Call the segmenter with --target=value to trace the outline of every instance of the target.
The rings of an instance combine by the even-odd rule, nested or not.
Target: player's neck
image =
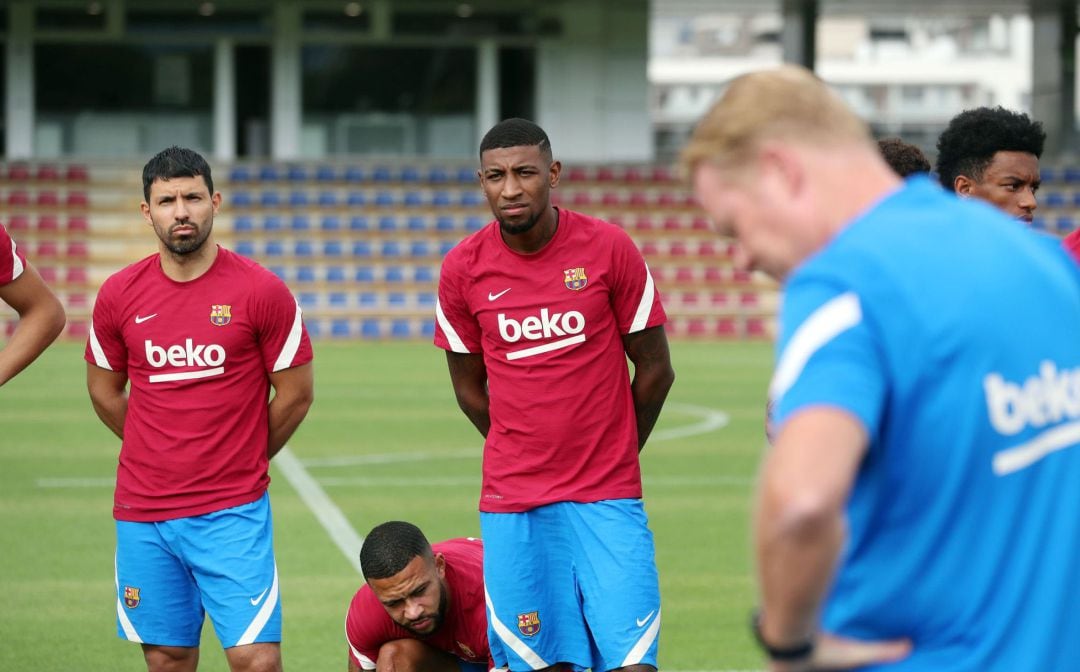
[[[542,217],[538,219],[535,225],[523,234],[509,235],[504,232],[500,232],[505,243],[514,251],[524,254],[536,253],[545,247],[551,240],[557,231],[559,219],[559,213],[554,207],[549,206]]]
[[[177,255],[162,246],[159,253],[160,265],[165,275],[172,280],[179,282],[186,282],[196,279],[209,270],[216,258],[219,250],[211,235],[197,251],[183,255]]]

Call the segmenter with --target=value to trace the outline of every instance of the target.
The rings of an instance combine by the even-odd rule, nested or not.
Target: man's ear
[[[972,196],[972,191],[976,184],[974,180],[968,176],[964,175],[959,175],[955,177],[953,185],[954,191],[958,196],[966,198]]]

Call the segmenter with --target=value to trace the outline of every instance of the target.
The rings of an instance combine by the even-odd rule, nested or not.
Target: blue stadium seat
[[[348,296],[346,292],[340,291],[329,292],[327,299],[329,307],[334,308],[346,308],[348,305]]]
[[[312,309],[318,307],[319,301],[319,294],[316,292],[300,292],[298,295],[298,301],[303,309]]]
[[[287,171],[287,180],[294,182],[307,182],[309,178],[308,170],[304,167],[299,165],[291,165]]]
[[[1068,203],[1064,194],[1060,192],[1048,192],[1042,197],[1043,205],[1046,207],[1053,207],[1051,208],[1063,207]]]
[[[393,180],[393,175],[391,169],[386,166],[377,166],[372,173],[371,179],[376,182],[389,182]]]
[[[240,182],[249,182],[252,180],[252,176],[251,172],[247,166],[234,166],[231,170],[229,176],[230,181],[235,183]]]
[[[422,207],[424,203],[423,193],[416,191],[409,191],[405,193],[403,200],[403,204],[408,207]]]
[[[470,190],[462,191],[461,198],[461,205],[467,207],[475,207],[484,204],[485,200],[482,194],[476,191]]]
[[[407,320],[397,319],[392,321],[390,334],[392,338],[406,339],[412,337],[412,329],[410,324]]]
[[[397,241],[389,240],[387,241],[383,241],[380,248],[380,255],[385,258],[393,258],[402,256],[401,244]]]
[[[407,296],[405,292],[396,291],[392,292],[388,292],[386,296],[387,304],[388,308],[395,309],[404,309],[407,305]]]
[[[336,240],[328,240],[323,242],[322,249],[322,254],[327,257],[339,257],[344,255],[344,245],[342,241],[334,239]]]
[[[263,224],[263,230],[268,231],[281,231],[285,228],[283,218],[275,215],[264,217]]]
[[[304,325],[308,333],[309,337],[316,339],[321,337],[323,334],[323,324],[321,320],[309,319],[304,319]]]
[[[246,216],[237,217],[234,221],[234,231],[239,232],[244,232],[253,231],[255,228],[255,221],[253,217],[244,215]]]
[[[349,225],[350,230],[355,231],[365,231],[370,230],[370,225],[366,216],[354,216],[350,218]]]
[[[437,231],[453,231],[456,227],[455,221],[453,217],[446,215],[442,215],[437,218],[435,227]]]
[[[325,165],[317,167],[315,177],[316,181],[323,182],[332,182],[337,180],[337,174],[334,167]]]
[[[418,266],[414,268],[413,278],[414,282],[423,283],[430,283],[435,281],[436,277],[436,273],[434,267],[424,266]]]
[[[346,319],[335,319],[331,321],[331,336],[335,338],[349,338],[352,336],[352,332],[349,321]]]
[[[242,191],[237,191],[232,194],[231,199],[231,204],[235,207],[252,207],[254,204],[254,198],[250,192]]]
[[[372,250],[370,242],[365,240],[358,240],[352,242],[351,252],[352,256],[365,258],[372,256]]]
[[[261,167],[259,173],[259,181],[278,181],[282,179],[282,176],[277,166],[272,164],[268,164]]]
[[[369,266],[357,266],[355,272],[354,277],[354,281],[359,282],[375,282],[375,272],[373,267]]]
[[[395,231],[398,227],[397,219],[392,215],[382,215],[378,221],[378,229],[381,231]]]
[[[345,172],[344,177],[347,182],[364,182],[367,178],[367,176],[363,169],[357,166],[348,166]]]
[[[441,166],[434,166],[429,169],[427,177],[427,181],[431,183],[445,183],[449,181],[450,176],[447,170]]]
[[[1063,172],[1063,178],[1066,183],[1073,184],[1080,182],[1080,168],[1074,167],[1066,167]]]
[[[310,204],[310,200],[307,191],[295,190],[290,193],[289,202],[290,207],[306,207]]]
[[[307,265],[302,265],[295,268],[296,277],[295,278],[297,282],[315,282],[317,278],[314,267]]]
[[[470,232],[474,232],[479,230],[485,226],[485,222],[483,218],[475,215],[470,215],[465,221],[465,229]]]
[[[435,325],[433,320],[424,320],[421,325],[420,334],[421,337],[429,340],[433,338],[435,334]]]
[[[453,205],[453,200],[449,192],[440,190],[435,192],[432,198],[432,206],[437,207],[447,207]]]
[[[406,228],[411,231],[425,231],[427,228],[427,220],[422,216],[416,215],[412,215],[408,217]]]
[[[439,256],[443,257],[457,244],[453,241],[440,241],[439,246]]]
[[[425,241],[411,241],[409,248],[409,257],[425,257],[431,255],[431,250],[429,244]]]
[[[281,265],[271,265],[267,267],[270,272],[280,279],[284,281],[287,279],[287,270],[285,266]]]
[[[416,296],[417,305],[421,307],[432,308],[435,306],[437,300],[437,296],[435,292],[419,292]]]
[[[346,204],[351,207],[361,207],[367,205],[368,200],[365,192],[361,191],[350,191],[347,196]]]
[[[381,338],[381,328],[378,320],[374,319],[365,319],[361,321],[360,334],[362,338],[373,339]]]
[[[357,298],[358,305],[362,308],[374,308],[378,306],[379,302],[379,294],[375,292],[371,292],[367,291],[358,293]]]
[[[238,254],[247,257],[252,257],[256,255],[256,247],[254,242],[247,240],[240,240],[235,243],[233,249]]]
[[[384,269],[384,281],[390,283],[399,283],[405,281],[405,269],[399,266],[389,266]]]
[[[296,215],[291,218],[290,227],[294,231],[308,231],[312,229],[310,219],[305,215]]]
[[[1063,215],[1056,218],[1055,223],[1055,232],[1060,233],[1069,232],[1076,228],[1076,222],[1071,218],[1073,217]]]
[[[395,199],[393,193],[388,191],[383,190],[378,192],[375,197],[374,204],[381,207],[387,207],[395,205]]]
[[[477,181],[477,174],[475,169],[465,166],[463,166],[458,168],[456,175],[457,182],[464,184],[473,183]]]
[[[265,208],[272,207],[282,207],[282,199],[280,194],[276,191],[270,190],[272,191],[265,191],[261,193],[259,202],[260,206]]]
[[[414,166],[406,166],[401,170],[400,179],[403,182],[419,182],[421,178],[420,170]]]
[[[318,197],[318,205],[321,207],[336,207],[338,203],[337,195],[331,191],[320,191]]]
[[[1059,180],[1061,177],[1058,172],[1051,168],[1047,167],[1040,167],[1040,178],[1043,185],[1051,184]]]
[[[1048,227],[1048,224],[1046,218],[1041,216],[1035,215],[1031,225],[1033,229],[1046,231]]]
[[[1072,195],[1071,203],[1073,207],[1080,207],[1080,190]]]
[[[294,245],[294,253],[296,256],[309,257],[314,255],[314,245],[312,241],[308,240],[297,240]]]
[[[326,273],[325,277],[327,282],[343,282],[347,281],[347,275],[345,267],[340,265],[331,265],[326,268]]]
[[[320,221],[320,229],[324,231],[339,231],[342,227],[341,219],[337,216],[333,215],[324,215]]]

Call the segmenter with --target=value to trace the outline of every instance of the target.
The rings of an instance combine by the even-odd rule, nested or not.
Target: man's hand
[[[817,639],[813,654],[809,660],[790,662],[771,661],[768,668],[772,672],[808,672],[852,669],[869,665],[896,662],[908,656],[912,649],[912,642],[906,639],[873,641],[864,641],[842,637],[822,632]]]

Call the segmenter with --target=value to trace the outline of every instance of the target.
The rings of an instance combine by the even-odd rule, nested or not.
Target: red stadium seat
[[[15,164],[8,167],[7,179],[11,181],[20,182],[24,182],[29,180],[31,176],[30,168],[25,164]]]
[[[574,206],[586,206],[591,205],[593,201],[591,193],[587,191],[578,191],[573,193],[571,203]]]
[[[76,163],[68,166],[65,172],[65,179],[69,182],[87,182],[89,177],[87,167]]]
[[[672,171],[667,166],[655,166],[652,170],[651,179],[655,182],[670,182],[674,180]]]
[[[668,269],[663,266],[658,266],[654,268],[650,266],[650,272],[655,282],[659,283],[663,283],[668,280],[670,275]]]
[[[739,305],[744,308],[752,308],[756,307],[760,304],[758,292],[747,291],[739,293]]]
[[[687,244],[682,241],[673,241],[669,247],[669,255],[682,257],[687,256],[688,252]]]
[[[66,299],[66,305],[70,308],[84,308],[88,307],[89,302],[86,294],[82,292],[76,292],[72,293],[69,293]]]
[[[86,284],[89,279],[89,275],[87,269],[81,266],[70,266],[66,269],[65,276],[65,282],[68,284],[77,285]]]
[[[745,270],[735,269],[732,275],[732,282],[739,284],[748,284],[751,280],[751,276],[750,272]]]
[[[69,258],[84,259],[89,256],[87,243],[83,241],[70,241],[67,245],[65,254]]]
[[[702,215],[696,215],[692,221],[691,228],[696,231],[708,231],[712,228],[708,219],[708,218]]]
[[[716,243],[710,240],[699,241],[697,249],[697,255],[704,257],[713,257],[717,256],[717,252]]]
[[[640,169],[632,166],[626,169],[623,178],[626,182],[633,183],[638,183],[643,181],[644,177]]]
[[[641,190],[635,190],[630,193],[628,202],[631,206],[640,208],[649,206],[650,201],[648,192]]]
[[[51,284],[56,282],[58,277],[58,272],[56,267],[52,266],[38,266],[34,265],[39,274],[45,282]]]
[[[16,214],[11,216],[7,223],[6,229],[13,232],[20,231],[28,231],[30,228],[30,220],[28,216],[23,214]]]
[[[660,252],[658,244],[654,241],[646,241],[641,244],[641,251],[644,256],[649,257],[658,255]]]
[[[606,217],[606,221],[612,224],[621,228],[626,229],[627,225],[625,220],[623,216],[616,214]]]
[[[60,179],[60,173],[57,167],[51,164],[43,164],[37,167],[35,179],[39,181],[56,181]]]
[[[614,168],[603,166],[596,169],[595,180],[599,182],[610,182],[615,181],[615,173]]]
[[[88,336],[89,330],[88,324],[83,320],[76,321],[69,321],[67,325],[66,335],[74,339],[84,339]]]
[[[724,337],[731,337],[736,335],[736,327],[734,319],[730,317],[721,317],[716,321],[715,331],[716,335]]]
[[[701,302],[701,296],[699,292],[695,291],[687,291],[680,294],[680,302],[685,306],[698,306]]]
[[[669,215],[663,220],[662,229],[670,231],[679,230],[683,228],[682,220],[676,215]]]
[[[89,200],[87,194],[81,191],[70,191],[66,197],[66,206],[72,208],[86,208],[89,204]]]
[[[677,267],[675,274],[675,281],[685,283],[695,281],[695,276],[694,269],[689,267]]]
[[[29,206],[31,202],[31,198],[28,192],[20,189],[9,192],[7,196],[7,205],[13,207],[24,207]]]
[[[611,191],[602,193],[601,203],[606,206],[619,206],[622,202],[622,198],[618,192],[609,192]]]
[[[60,198],[57,192],[50,189],[39,191],[36,196],[35,202],[38,207],[57,207],[60,203]]]
[[[710,294],[710,303],[712,307],[726,307],[730,305],[731,301],[730,295],[726,292],[720,291],[715,291]]]
[[[693,318],[689,320],[687,327],[687,335],[694,336],[702,336],[707,334],[707,328],[705,320],[702,318]]]
[[[751,317],[746,319],[745,330],[745,335],[751,337],[761,337],[766,335],[767,333],[765,322],[763,318],[757,317]]]
[[[89,230],[89,227],[87,218],[83,216],[73,216],[68,218],[67,223],[67,227],[68,231],[77,232],[84,232]]]
[[[59,246],[55,241],[45,240],[38,243],[36,254],[37,257],[46,258],[56,258],[59,254]]]
[[[657,226],[655,220],[653,220],[651,216],[647,214],[642,214],[635,217],[634,226],[635,230],[640,231],[647,231],[656,230]]]
[[[704,278],[706,282],[713,283],[723,283],[725,280],[723,271],[720,267],[714,266],[707,266],[705,270]]]
[[[575,166],[568,169],[566,177],[569,182],[583,182],[588,181],[588,174],[584,167],[579,166]]]
[[[668,190],[664,190],[659,192],[657,199],[657,205],[665,207],[671,207],[675,206],[679,203],[679,199],[674,192]]]

